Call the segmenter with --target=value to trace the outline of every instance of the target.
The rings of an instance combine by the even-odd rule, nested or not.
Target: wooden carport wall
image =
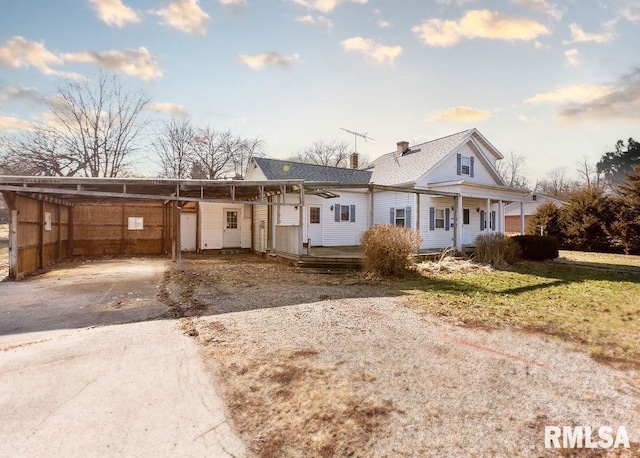
[[[34,197],[43,201],[48,200],[68,204],[69,208],[73,207],[74,201],[93,202],[98,201],[109,202],[113,199],[144,200],[162,201],[169,214],[170,222],[166,227],[172,247],[172,260],[176,261],[178,270],[182,270],[180,244],[180,214],[182,206],[189,202],[200,202],[279,206],[299,206],[298,202],[273,202],[268,199],[274,195],[285,194],[290,190],[300,192],[300,202],[304,202],[303,180],[286,180],[274,182],[138,179],[79,178],[57,177],[26,177],[0,176],[0,190],[8,205],[13,202],[11,213],[14,221],[18,222],[18,209],[15,204],[15,198],[22,196]],[[11,251],[10,257],[14,260],[10,275],[15,278],[20,272],[18,249]],[[73,234],[72,215],[71,210],[69,214],[68,255],[72,255]],[[17,247],[18,227],[12,224],[13,247]],[[122,191],[116,192],[102,190],[118,186]],[[303,211],[300,205],[300,228],[302,226]],[[299,243],[301,248],[303,242],[300,234]],[[163,230],[163,242],[167,237]],[[140,190],[132,193],[131,189]]]

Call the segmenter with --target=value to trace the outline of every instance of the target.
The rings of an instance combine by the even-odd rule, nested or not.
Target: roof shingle
[[[315,182],[334,182],[347,185],[365,185],[369,183],[371,178],[372,172],[367,170],[359,170],[346,168],[326,166],[289,161],[258,157],[254,159],[268,180],[285,180],[298,179]]]

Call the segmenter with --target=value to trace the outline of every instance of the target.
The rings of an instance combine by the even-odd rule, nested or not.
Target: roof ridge
[[[271,158],[265,157],[256,157],[253,159],[263,159],[271,161],[285,162],[290,163],[299,164],[307,166],[313,166],[317,167],[337,169],[341,170],[360,171],[367,171],[362,169],[355,169],[347,167],[333,166],[318,164],[304,162],[284,159]]]
[[[471,128],[469,129],[468,129],[451,134],[441,137],[440,137],[420,143],[412,146],[410,144],[409,150],[437,141],[443,140],[447,138],[462,134],[462,133],[469,132],[475,130],[475,128]],[[396,153],[396,151],[391,151],[393,152],[386,153],[380,156],[376,159],[373,161],[375,161],[385,156],[392,155]]]

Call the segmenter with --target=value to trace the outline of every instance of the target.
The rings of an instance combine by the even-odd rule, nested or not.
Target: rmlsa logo
[[[608,426],[602,426],[597,429],[597,438],[593,438],[593,431],[591,426],[564,426],[561,428],[558,426],[545,426],[545,448],[597,448],[608,449],[621,447],[630,448],[629,438],[625,426],[619,426],[614,436],[612,427]]]

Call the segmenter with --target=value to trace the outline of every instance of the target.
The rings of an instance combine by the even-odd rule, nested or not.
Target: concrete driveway
[[[88,263],[72,263],[43,275],[19,282],[0,282],[0,433],[0,456],[222,456],[243,456],[244,447],[228,424],[223,405],[206,373],[196,345],[178,329],[175,320],[155,319],[168,309],[155,297],[167,263],[160,259],[123,259]]]

